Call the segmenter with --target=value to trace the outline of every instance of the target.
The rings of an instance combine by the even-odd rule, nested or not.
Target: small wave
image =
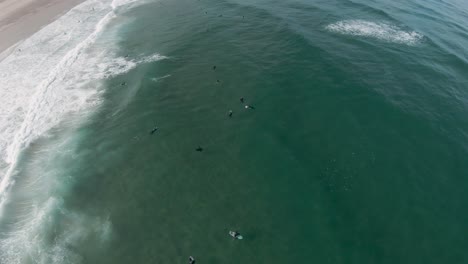
[[[379,23],[369,21],[361,20],[345,20],[335,23],[331,24],[326,27],[327,30],[338,33],[348,35],[375,38],[380,40],[394,43],[410,45],[414,45],[418,43],[423,39],[423,35],[417,32],[413,31],[406,31],[394,25],[389,24],[381,22]]]
[[[155,82],[159,82],[158,81],[172,76],[170,75],[164,75],[166,76],[158,77],[151,78],[151,81]]]
[[[124,57],[119,57],[112,59],[103,60],[94,64],[94,67],[88,68],[80,74],[82,79],[87,81],[92,80],[97,80],[109,78],[126,73],[138,66],[138,65],[148,63],[154,62],[168,58],[157,53],[138,59],[128,59]]]

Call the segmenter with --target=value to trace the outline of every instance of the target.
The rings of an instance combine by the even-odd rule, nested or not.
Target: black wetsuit
[[[195,259],[193,257],[189,257],[189,264],[195,264]]]

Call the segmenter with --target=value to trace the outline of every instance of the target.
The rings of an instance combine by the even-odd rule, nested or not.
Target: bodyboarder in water
[[[229,235],[234,238],[237,239],[243,239],[242,235],[238,232],[236,231],[229,231]]]
[[[195,259],[191,256],[189,256],[189,264],[195,264]]]
[[[153,128],[150,132],[151,135],[155,133],[158,129],[158,127],[154,127],[156,128]]]

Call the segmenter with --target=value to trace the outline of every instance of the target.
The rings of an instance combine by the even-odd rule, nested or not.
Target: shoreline
[[[0,61],[10,54],[14,47],[23,40],[29,37],[40,30],[43,27],[54,21],[74,7],[86,0],[67,0],[63,1],[59,0],[0,0]]]

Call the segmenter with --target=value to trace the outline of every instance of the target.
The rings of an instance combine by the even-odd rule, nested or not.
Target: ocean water
[[[0,263],[186,263],[191,254],[198,263],[467,263],[468,176],[468,4],[464,1],[256,0],[136,0],[88,0],[15,47],[0,64]],[[229,238],[228,230],[238,230],[245,238],[240,241]]]

